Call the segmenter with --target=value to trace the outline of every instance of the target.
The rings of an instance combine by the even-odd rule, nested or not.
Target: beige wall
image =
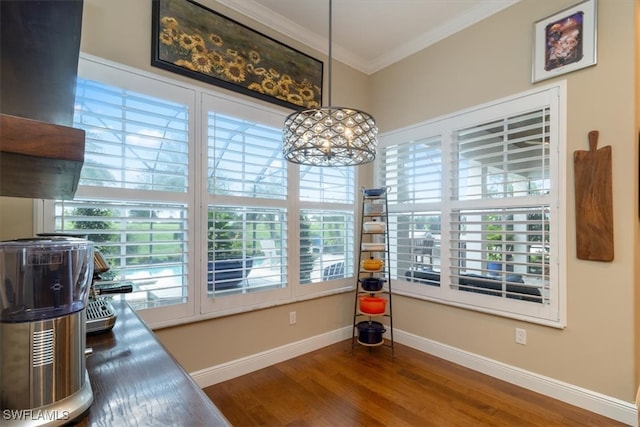
[[[567,292],[568,322],[564,331],[406,298],[394,298],[395,326],[399,329],[518,367],[627,401],[634,401],[636,388],[635,319],[636,272],[634,264],[638,249],[637,237],[638,167],[635,85],[635,0],[600,0],[598,14],[598,65],[561,76],[568,80],[567,155],[562,178],[567,184],[567,227],[564,231],[567,250]],[[383,132],[412,124],[545,84],[531,84],[532,23],[577,2],[573,0],[524,0],[490,18],[374,75],[371,79],[373,111]],[[613,148],[614,221],[615,259],[612,263],[590,262],[576,259],[574,211],[573,151],[588,149],[588,131],[600,130],[600,147],[610,144]],[[514,344],[514,330],[517,326],[528,330],[527,346]]]
[[[33,200],[25,198],[0,197],[0,240],[6,240],[33,236],[34,232],[33,225],[34,225],[32,213]]]
[[[609,264],[576,260],[571,155],[567,156],[564,178],[568,184],[566,244],[568,251],[568,327],[562,331],[398,296],[394,301],[394,327],[518,367],[628,401],[634,400],[636,384],[636,329],[633,322],[639,317],[634,308],[636,273],[638,180],[635,84],[634,0],[599,0],[598,65],[563,76],[568,79],[568,152],[587,148],[587,132],[593,129],[600,130],[600,145],[613,145],[614,173],[615,260]],[[532,22],[573,4],[576,0],[523,0],[516,5],[367,79],[362,74],[336,63],[334,69],[334,104],[347,104],[373,112],[384,132],[532,88],[530,81]],[[188,371],[196,371],[351,324],[353,295],[345,294],[160,330],[156,334]],[[85,0],[82,46],[84,52],[176,79],[187,79],[150,66],[150,0]],[[0,198],[0,239],[30,235],[31,204],[19,199]],[[527,328],[528,344],[524,346],[514,344],[514,327]],[[256,24],[256,28],[314,56],[325,58]],[[246,24],[248,20],[216,5],[215,9]],[[288,311],[297,310],[298,325],[288,326]],[[213,6],[213,0],[206,0],[201,3]],[[367,177],[372,169],[364,168]]]
[[[634,314],[635,336],[636,334],[635,345],[635,366],[636,388],[638,388],[636,395],[636,404],[640,405],[638,398],[638,394],[640,394],[640,336],[640,308],[640,292],[637,291],[640,284],[640,262],[636,262],[634,274],[636,286],[634,288],[634,307],[636,307]],[[635,10],[635,51],[636,53],[635,60],[636,69],[635,78],[636,83],[640,77],[640,53],[638,50],[640,47],[640,0],[635,0],[636,7]],[[635,84],[635,123],[636,135],[640,135],[638,131],[640,127],[640,85]],[[636,221],[633,234],[635,242],[640,242],[640,223]],[[640,171],[635,167],[634,174],[634,182],[639,182],[640,178]],[[640,157],[639,148],[637,144],[634,153],[637,159]],[[640,216],[639,201],[636,205],[636,216]],[[640,413],[639,415],[639,423],[640,421]]]

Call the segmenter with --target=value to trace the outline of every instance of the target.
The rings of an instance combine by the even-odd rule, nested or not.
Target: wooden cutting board
[[[612,150],[610,145],[597,150],[599,132],[595,130],[588,133],[589,143],[589,151],[580,150],[574,151],[575,200],[576,222],[576,235],[577,257],[580,259],[598,261],[612,261],[614,257],[613,223],[612,180]]]

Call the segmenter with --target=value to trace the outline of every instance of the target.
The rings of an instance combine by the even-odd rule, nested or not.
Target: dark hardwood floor
[[[388,346],[368,348],[358,345],[351,353],[351,341],[348,340],[228,381],[205,388],[205,392],[234,426],[490,426],[620,426],[624,424],[524,389],[396,343],[394,359]]]

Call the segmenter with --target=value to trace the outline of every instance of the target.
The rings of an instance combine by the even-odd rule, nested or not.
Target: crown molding
[[[436,43],[520,1],[521,0],[505,0],[503,1],[487,1],[479,2],[465,13],[443,23],[398,46],[392,51],[382,53],[375,58],[367,59],[355,52],[350,51],[342,45],[333,41],[332,52],[333,58],[368,75],[372,74]],[[327,38],[312,32],[308,28],[281,15],[253,0],[214,0],[218,3],[260,23],[323,54],[328,55],[328,43]]]

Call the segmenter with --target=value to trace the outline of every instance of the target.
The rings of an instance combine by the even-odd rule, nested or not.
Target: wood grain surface
[[[263,426],[330,427],[540,427],[561,426],[565,427],[624,426],[622,423],[483,374],[406,346],[396,343],[396,358],[392,357],[390,349],[382,347],[357,347],[351,355],[351,340],[346,340],[251,373],[204,388],[206,392],[234,426],[243,427]]]
[[[73,199],[78,183],[84,160],[85,136],[84,130],[42,122],[21,117],[0,114],[0,196],[54,199]]]
[[[574,152],[575,195],[576,237],[577,257],[580,259],[596,261],[612,261],[614,257],[612,181],[612,149],[610,145],[597,149],[599,132],[594,130],[589,133],[589,151],[579,150]]]
[[[114,301],[113,304],[118,316],[113,331],[87,336],[87,346],[93,348],[93,353],[87,357],[87,368],[94,396],[94,400],[86,417],[79,421],[78,426],[128,427],[126,426],[229,426],[228,421],[192,379],[167,351],[125,301]]]

